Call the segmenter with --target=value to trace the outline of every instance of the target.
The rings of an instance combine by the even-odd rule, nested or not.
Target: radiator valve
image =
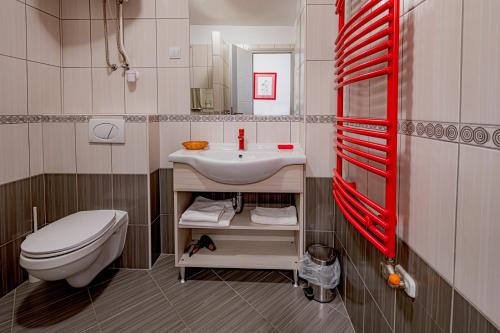
[[[407,295],[412,298],[416,298],[417,289],[415,280],[413,278],[401,265],[396,265],[394,261],[391,259],[381,263],[381,269],[382,275],[387,281],[389,287],[396,289],[404,290]]]

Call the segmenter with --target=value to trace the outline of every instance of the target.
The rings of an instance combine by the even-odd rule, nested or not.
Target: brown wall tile
[[[160,208],[161,214],[174,214],[174,206],[173,183],[173,169],[169,168],[170,169],[160,169],[159,174],[160,180]]]
[[[115,262],[114,266],[121,268],[148,269],[150,268],[149,257],[150,248],[149,241],[149,230],[148,226],[130,225],[128,227],[125,245],[122,255]]]
[[[157,170],[150,174],[150,204],[151,220],[151,224],[159,217],[160,213],[160,170]]]
[[[364,311],[365,305],[365,288],[362,280],[351,261],[349,260],[345,260],[345,268],[344,273],[346,274],[345,285],[345,302],[346,308],[356,332],[363,332]]]
[[[334,231],[335,209],[334,201],[332,195],[332,178],[306,178],[306,227],[305,225],[306,230],[325,231]]]
[[[25,270],[20,267],[19,263],[20,255],[20,246],[25,237],[21,237],[4,245],[0,247],[0,265],[1,267],[0,272],[1,276],[0,289],[0,297],[1,297],[9,292],[20,284],[27,279],[27,274]]]
[[[161,245],[161,253],[170,254],[174,254],[175,250],[174,237],[174,223],[175,223],[173,215],[160,215],[160,223]]]
[[[148,198],[147,175],[113,175],[113,207],[116,209],[127,211],[129,215],[129,224],[134,225],[149,225],[148,216]]]
[[[154,264],[160,255],[162,250],[161,245],[161,228],[160,217],[158,217],[151,225],[151,257],[152,265],[155,265]]]
[[[453,322],[452,333],[474,333],[478,332],[485,333],[500,333],[500,329],[498,329],[486,318],[470,303],[455,290],[454,293]]]
[[[47,223],[53,222],[61,218],[71,214],[77,212],[77,185],[76,174],[45,174],[45,190],[46,213]]]
[[[392,332],[391,324],[386,320],[384,315],[378,307],[377,303],[370,293],[365,289],[365,298],[364,321],[364,333],[388,333]]]
[[[37,176],[31,177],[31,207],[37,207],[38,226],[39,228],[45,225],[46,221],[45,194],[45,179],[44,175],[39,175]]]
[[[31,213],[30,178],[6,184],[0,186],[0,246],[18,238],[32,230]]]
[[[113,209],[112,196],[112,175],[106,174],[98,175],[100,174],[77,174],[78,209],[80,211],[87,210],[108,209]]]
[[[334,233],[332,232],[309,231],[308,231],[306,231],[306,240],[305,249],[307,249],[310,245],[315,244],[321,244],[326,245],[332,247],[334,247]]]

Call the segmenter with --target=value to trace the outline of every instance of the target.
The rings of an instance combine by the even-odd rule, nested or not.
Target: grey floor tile
[[[139,332],[143,333],[152,332],[181,332],[187,328],[182,322],[168,302],[162,294],[158,294],[147,300],[123,312],[112,318],[101,323],[102,332],[115,332],[126,333]]]
[[[4,296],[0,299],[0,324],[1,324],[8,321],[10,322],[12,318],[13,309],[14,293],[16,291],[11,291],[10,293]]]
[[[89,289],[96,312],[97,318],[100,322],[109,318],[161,292],[146,270],[121,270],[113,278],[102,283],[94,286]]]
[[[179,269],[174,266],[175,257],[172,255],[165,256],[160,256],[154,265],[150,273],[154,279],[163,290],[166,290],[174,285],[179,282]]]
[[[221,269],[215,271],[218,275],[234,289],[239,293],[241,293],[249,287],[256,282],[263,281],[264,278],[271,273],[271,271],[265,270],[237,270]]]
[[[11,331],[11,322],[9,322],[11,321],[0,324],[0,333],[10,333]]]
[[[88,292],[85,290],[62,299],[42,308],[32,308],[17,312],[14,321],[13,332],[81,332],[97,324],[97,323]]]
[[[100,333],[101,331],[101,330],[99,326],[100,325],[96,325],[94,326],[93,326],[82,332],[80,333]]]
[[[189,325],[192,332],[273,332],[275,331],[273,327],[249,305],[239,296],[235,296],[228,302],[224,304],[217,304],[200,315],[196,322]]]
[[[237,295],[233,290],[212,271],[204,271],[193,276],[183,284],[177,284],[165,291],[165,293],[170,302],[188,326],[216,305],[224,304]]]
[[[282,330],[284,332],[306,332],[310,333],[319,332],[332,332],[341,333],[354,332],[354,330],[349,319],[337,311],[326,304],[322,304],[317,302],[312,301],[304,308],[291,320],[286,325]]]

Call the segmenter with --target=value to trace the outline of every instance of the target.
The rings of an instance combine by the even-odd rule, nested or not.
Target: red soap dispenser
[[[243,150],[245,149],[244,134],[244,129],[242,128],[240,128],[239,131],[238,139],[239,143],[239,150]]]

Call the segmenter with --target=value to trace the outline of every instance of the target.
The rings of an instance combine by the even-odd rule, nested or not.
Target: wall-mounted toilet
[[[82,211],[65,217],[46,226],[27,237],[21,245],[20,265],[27,270],[30,275],[45,281],[52,281],[66,279],[71,286],[79,288],[88,285],[97,274],[121,255],[125,244],[128,222],[128,216],[127,212],[115,210],[96,210],[92,211]]]

